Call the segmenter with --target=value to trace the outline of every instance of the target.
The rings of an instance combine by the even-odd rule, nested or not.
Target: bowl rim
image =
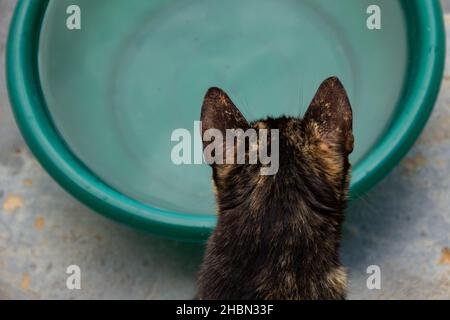
[[[100,180],[80,161],[69,150],[51,122],[40,85],[37,57],[40,29],[49,0],[19,0],[11,23],[6,50],[6,74],[9,97],[15,118],[20,130],[30,149],[49,174],[68,192],[87,206],[110,218],[135,228],[173,239],[199,242],[208,238],[216,224],[216,216],[188,214],[159,209],[139,202],[120,193]],[[432,111],[439,92],[445,65],[445,32],[442,11],[439,1],[410,0],[401,2],[404,11],[413,10],[414,26],[408,25],[408,44],[415,43],[415,57],[409,61],[408,70],[415,70],[409,75],[408,86],[408,95],[402,94],[402,100],[397,104],[402,105],[401,111],[384,136],[354,169],[351,186],[351,197],[363,195],[386,175],[404,156],[416,140],[423,129]]]

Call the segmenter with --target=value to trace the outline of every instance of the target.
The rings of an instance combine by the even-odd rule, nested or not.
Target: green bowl
[[[52,177],[80,201],[110,218],[153,233],[182,240],[201,241],[208,237],[216,223],[214,198],[211,189],[211,171],[207,165],[176,166],[171,160],[171,133],[177,128],[187,128],[198,139],[193,122],[198,120],[203,96],[209,86],[219,86],[227,91],[249,119],[281,115],[302,115],[321,81],[332,75],[338,76],[347,88],[354,110],[355,151],[351,158],[354,165],[351,193],[354,198],[364,194],[389,172],[407,152],[422,130],[432,110],[442,79],[445,55],[444,25],[439,1],[407,0],[244,0],[95,0],[20,0],[10,30],[7,52],[7,75],[10,98],[18,124],[30,148]],[[81,30],[69,30],[66,25],[68,6],[74,4],[81,8]],[[374,3],[381,8],[381,30],[367,29],[367,8]]]

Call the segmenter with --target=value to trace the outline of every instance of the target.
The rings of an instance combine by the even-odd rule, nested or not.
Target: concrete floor
[[[196,274],[202,255],[202,247],[163,240],[131,230],[99,216],[79,203],[66,193],[46,174],[30,153],[19,133],[11,114],[4,80],[4,46],[10,17],[16,0],[0,0],[0,55],[2,59],[0,66],[0,299],[189,299],[193,297],[196,285]],[[450,68],[449,64],[435,111],[423,134],[407,157],[388,177],[364,198],[352,204],[345,227],[343,257],[350,274],[350,299],[450,299],[450,249],[450,206]],[[80,265],[82,272],[82,290],[72,291],[66,288],[66,268],[73,264]],[[380,265],[382,272],[382,290],[371,291],[366,288],[366,270],[369,265]],[[444,0],[447,28],[450,32],[450,0]]]

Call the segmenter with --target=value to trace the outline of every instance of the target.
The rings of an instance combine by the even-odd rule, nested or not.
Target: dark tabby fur
[[[258,128],[279,129],[279,172],[273,176],[260,176],[260,165],[213,165],[213,177],[218,207],[218,225],[209,241],[199,277],[198,299],[346,299],[346,273],[340,262],[341,227],[346,206],[351,167],[348,156],[353,151],[352,110],[344,88],[338,78],[329,78],[321,85],[304,118],[283,117],[276,119],[271,118],[249,124],[227,95],[221,89],[213,88],[208,91],[202,110],[203,132],[208,129]]]

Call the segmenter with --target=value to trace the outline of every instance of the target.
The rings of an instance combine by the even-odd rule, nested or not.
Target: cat
[[[346,299],[347,274],[340,260],[341,229],[347,202],[351,168],[349,157],[353,150],[352,110],[346,91],[338,78],[332,77],[322,83],[303,118],[291,117],[270,118],[249,123],[225,92],[218,88],[210,88],[205,97],[201,114],[202,134],[209,129],[217,129],[223,132],[227,129],[279,129],[279,171],[274,175],[260,175],[261,164],[212,164],[213,180],[218,210],[218,225],[207,243],[205,255],[199,274],[197,300],[287,300]],[[204,149],[212,142],[203,141]]]

